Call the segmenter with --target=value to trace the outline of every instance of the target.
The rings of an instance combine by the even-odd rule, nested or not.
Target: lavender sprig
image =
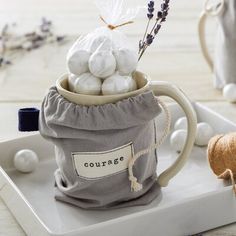
[[[148,12],[147,14],[148,20],[144,35],[142,40],[139,41],[139,54],[144,47],[146,45],[144,44],[146,36],[147,36],[147,33],[151,19],[153,18],[154,14],[153,14],[155,9],[154,6],[154,1],[150,1],[148,4]]]
[[[171,0],[163,0],[163,2],[161,5],[161,9],[158,11],[157,12],[155,22],[150,32],[148,33],[149,26],[152,19],[153,19],[155,10],[154,5],[154,1],[149,1],[148,6],[148,14],[147,12],[148,21],[144,35],[142,40],[139,41],[139,61],[148,47],[152,44],[156,36],[159,32],[162,26],[162,23],[166,21],[166,17],[168,16],[169,6],[169,1]]]
[[[8,57],[16,52],[29,51],[42,47],[42,46],[50,43],[54,43],[56,42],[60,44],[64,42],[65,40],[65,36],[63,35],[55,35],[53,32],[53,23],[45,18],[42,18],[41,22],[37,29],[35,31],[29,32],[19,36],[20,35],[15,35],[11,32],[10,34],[10,29],[12,26],[16,26],[16,24],[11,25],[7,24],[5,25],[0,33],[0,68],[7,65],[11,65],[12,63],[10,59]]]

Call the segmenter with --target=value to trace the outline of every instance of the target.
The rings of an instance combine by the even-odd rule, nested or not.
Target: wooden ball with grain
[[[230,169],[233,173],[234,177],[236,177],[236,132],[232,133],[231,133],[223,135],[217,135],[210,139],[207,152],[208,152],[208,158],[210,166],[215,174],[218,176],[222,174],[226,169]]]

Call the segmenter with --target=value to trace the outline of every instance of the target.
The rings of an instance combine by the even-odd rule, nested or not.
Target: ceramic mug
[[[140,94],[148,90],[152,90],[156,96],[167,96],[175,100],[182,108],[186,115],[188,123],[187,136],[185,144],[183,150],[179,156],[173,164],[158,177],[158,182],[162,187],[168,185],[169,180],[177,174],[182,168],[186,162],[191,152],[194,143],[196,132],[197,121],[195,112],[190,102],[184,93],[177,87],[167,82],[157,81],[153,81],[149,80],[148,76],[140,72],[135,72],[133,76],[137,83],[138,89],[134,91],[122,94],[98,96],[99,95],[86,95],[74,93],[68,90],[68,82],[67,75],[62,76],[56,83],[57,90],[62,96],[71,102],[81,105],[87,105],[85,106],[96,105],[100,105],[110,103],[114,103],[120,100],[133,96]]]

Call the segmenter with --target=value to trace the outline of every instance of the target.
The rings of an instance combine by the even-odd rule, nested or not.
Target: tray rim
[[[136,212],[123,216],[86,226],[83,226],[78,229],[66,231],[60,233],[52,231],[40,218],[37,213],[16,185],[11,179],[6,172],[0,165],[0,197],[2,197],[1,190],[7,186],[13,191],[17,193],[20,199],[22,204],[26,207],[27,211],[36,218],[35,224],[43,230],[46,235],[62,236],[66,234],[70,235],[75,233],[80,234],[78,233],[83,233],[94,230],[111,225],[115,223],[119,223],[134,218],[142,217],[156,212],[165,210],[172,207],[180,205],[186,203],[194,202],[196,200],[202,199],[213,196],[220,193],[226,193],[232,190],[232,186],[223,186],[222,189],[215,190],[185,199],[166,204],[162,206],[151,208]],[[202,103],[193,103],[194,107],[200,107],[200,108],[215,115],[219,118],[225,121],[236,128],[236,124],[223,116],[201,104]],[[16,141],[20,139],[30,139],[31,137],[40,136],[39,132],[34,134],[23,137],[12,138],[0,141],[0,145],[4,143]],[[14,216],[15,214],[9,206],[7,202],[4,199],[2,199]],[[27,228],[27,225],[23,225],[17,217],[17,220],[24,230]],[[171,104],[168,106],[176,106],[175,104]],[[235,218],[231,223],[236,221],[236,215]]]

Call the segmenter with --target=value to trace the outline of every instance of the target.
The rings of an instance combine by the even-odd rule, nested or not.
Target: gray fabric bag
[[[68,101],[58,93],[56,87],[52,87],[44,99],[41,109],[39,121],[39,128],[41,135],[55,145],[56,160],[58,167],[55,173],[56,186],[55,199],[61,201],[66,202],[85,209],[105,209],[148,204],[159,194],[160,188],[156,180],[156,170],[157,160],[156,151],[152,151],[142,156],[134,164],[133,169],[133,173],[138,182],[142,184],[140,191],[132,191],[130,175],[127,166],[131,156],[135,153],[147,148],[156,142],[156,132],[154,118],[158,116],[161,112],[161,108],[157,99],[151,91],[120,101],[114,104],[108,104],[97,106],[85,106],[77,105]]]
[[[199,31],[200,41],[203,53],[207,62],[214,73],[214,87],[219,89],[223,88],[227,84],[232,83],[236,83],[236,0],[221,0],[216,6],[208,7],[207,6],[209,0],[206,1],[206,6],[199,23]],[[217,16],[219,24],[218,33],[216,39],[214,62],[212,60],[207,48],[204,33],[205,35],[205,21],[207,18],[207,16]]]

